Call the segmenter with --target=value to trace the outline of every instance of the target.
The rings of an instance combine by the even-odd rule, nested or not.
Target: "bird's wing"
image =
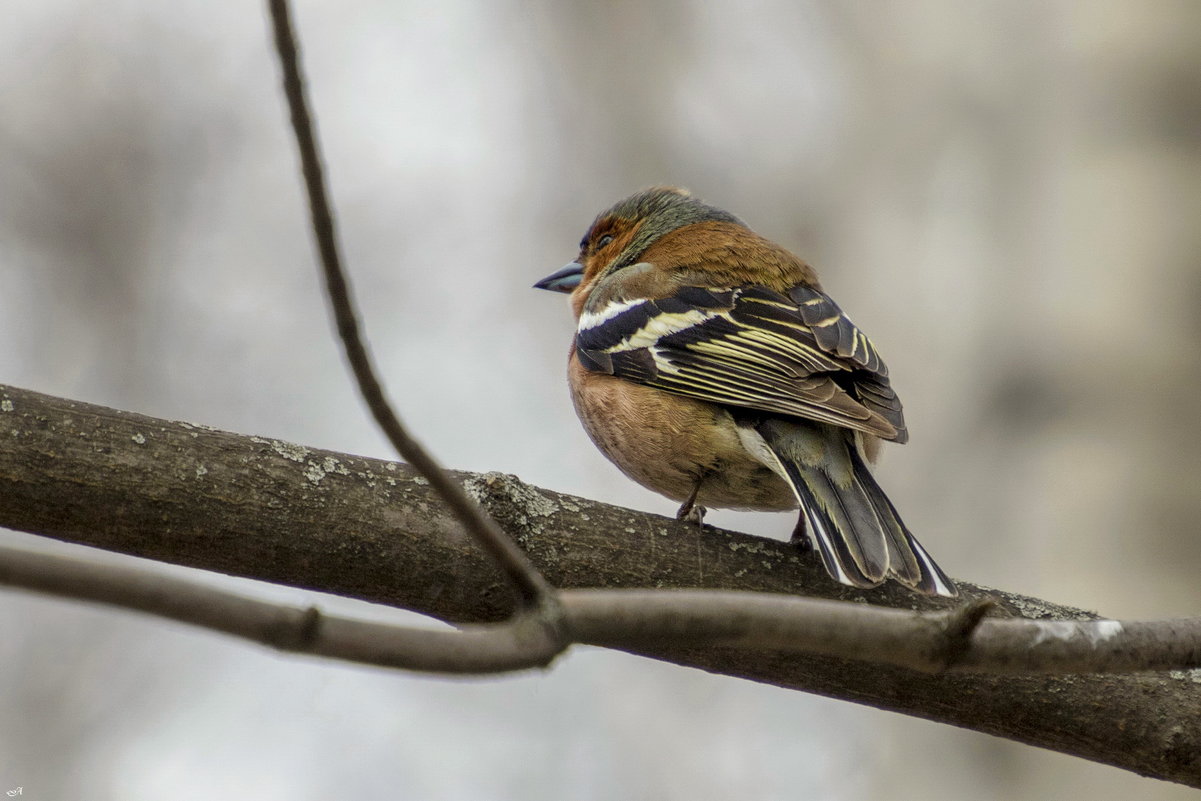
[[[759,286],[713,289],[685,287],[666,298],[615,302],[581,314],[576,339],[578,356],[585,367],[675,393],[716,403],[826,422],[903,443],[907,438],[900,401],[890,386],[886,367],[870,341],[823,292],[800,284],[784,294]]]

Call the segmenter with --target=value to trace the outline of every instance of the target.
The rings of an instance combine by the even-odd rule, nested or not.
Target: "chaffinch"
[[[907,441],[901,405],[889,382],[887,369],[871,342],[821,289],[814,269],[788,251],[754,233],[732,214],[707,205],[679,188],[661,187],[634,194],[601,213],[584,234],[577,259],[534,286],[567,293],[578,324],[569,356],[568,377],[576,412],[595,445],[631,479],[681,504],[678,516],[700,522],[706,507],[764,510],[801,509],[792,541],[817,550],[827,571],[837,581],[857,587],[876,587],[890,577],[921,592],[954,597],[955,587],[912,535],[867,468],[882,440]]]

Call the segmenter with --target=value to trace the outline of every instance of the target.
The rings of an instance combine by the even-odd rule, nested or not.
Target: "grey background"
[[[569,259],[593,214],[631,191],[659,182],[685,185],[816,264],[829,290],[883,351],[906,406],[912,443],[886,451],[880,478],[914,530],[951,575],[1130,618],[1195,614],[1201,605],[1197,425],[1201,280],[1201,5],[1190,2],[912,2],[547,2],[300,2],[298,23],[350,268],[376,358],[403,416],[448,466],[512,472],[535,484],[667,514],[673,504],[631,484],[592,449],[571,413],[562,377],[571,324],[563,299],[528,287]],[[1184,789],[948,727],[600,651],[579,648],[546,674],[477,681],[436,680],[283,656],[158,621],[5,591],[0,601],[0,782],[32,799],[847,799],[1186,798]],[[0,381],[92,402],[377,457],[390,455],[352,390],[326,317],[263,9],[257,3],[4,1],[0,31]],[[789,516],[714,514],[714,523],[783,538]],[[297,601],[312,595],[237,583],[247,591]],[[26,535],[0,532],[2,541],[51,548]]]

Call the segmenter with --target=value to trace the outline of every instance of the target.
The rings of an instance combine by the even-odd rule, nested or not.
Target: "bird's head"
[[[536,283],[534,287],[563,292],[572,292],[580,287],[587,288],[622,269],[638,263],[644,252],[665,235],[681,228],[703,222],[722,222],[742,226],[742,222],[729,213],[706,204],[695,198],[686,190],[673,187],[654,187],[625,198],[597,216],[582,238],[578,257],[562,269]]]
[[[685,285],[718,288],[757,285],[783,292],[798,284],[819,287],[813,269],[788,251],[754,233],[736,216],[696,199],[685,190],[672,187],[655,187],[625,198],[597,216],[581,240],[578,257],[558,271],[536,283],[534,287],[570,293],[572,309],[578,318],[585,308],[595,312],[630,299],[667,297]]]

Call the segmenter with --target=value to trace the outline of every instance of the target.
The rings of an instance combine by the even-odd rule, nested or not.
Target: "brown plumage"
[[[700,521],[705,507],[771,510],[802,509],[793,539],[814,546],[832,577],[851,586],[872,587],[891,577],[922,592],[954,596],[954,586],[912,537],[866,467],[882,439],[904,442],[907,438],[900,401],[890,387],[887,369],[872,344],[822,291],[814,269],[786,250],[754,233],[734,216],[698,201],[682,190],[663,186],[633,195],[598,216],[582,239],[578,259],[535,286],[569,293],[578,328],[570,350],[568,376],[575,408],[587,432],[602,452],[633,480],[682,504],[679,515]]]

